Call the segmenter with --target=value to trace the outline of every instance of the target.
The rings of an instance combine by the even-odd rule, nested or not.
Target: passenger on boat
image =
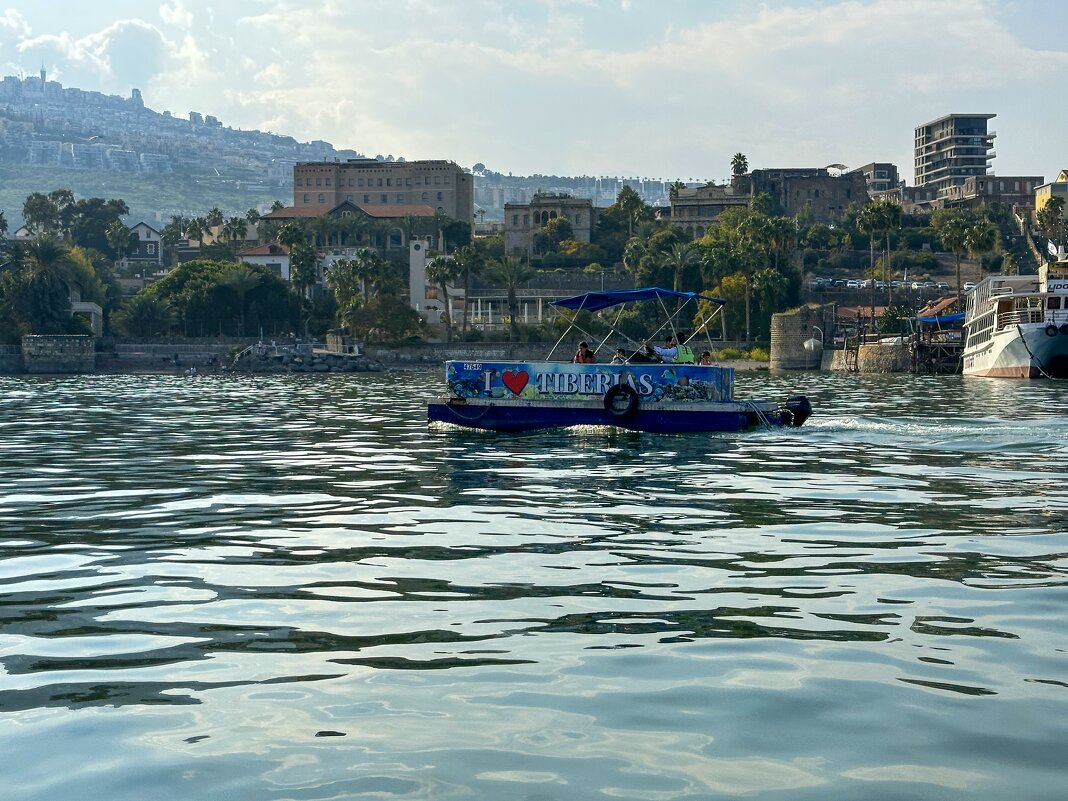
[[[596,362],[595,354],[589,349],[587,341],[580,342],[577,350],[572,362],[575,363],[587,364]]]
[[[712,366],[712,360],[710,351],[703,351],[699,358],[698,363],[699,365],[708,366]]]
[[[668,335],[665,339],[664,346],[658,346],[654,348],[655,352],[661,359],[664,363],[672,363],[675,361],[678,351],[674,335]]]
[[[627,361],[626,351],[622,348],[618,348],[615,353],[611,361],[611,364],[625,364]]]
[[[676,355],[674,359],[674,363],[685,364],[695,364],[696,360],[692,349],[686,344],[687,336],[687,331],[679,331],[677,336]]]

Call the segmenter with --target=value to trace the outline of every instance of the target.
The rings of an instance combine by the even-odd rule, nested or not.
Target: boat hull
[[[467,427],[508,432],[519,432],[573,426],[612,426],[629,430],[654,433],[731,432],[743,430],[758,425],[780,426],[794,423],[794,419],[776,404],[764,401],[743,403],[695,404],[680,408],[681,404],[651,404],[625,417],[616,415],[597,402],[561,404],[453,399],[442,399],[428,404],[428,420]]]
[[[1068,335],[1058,332],[1052,335],[1047,334],[1045,324],[1030,324],[996,332],[991,339],[980,348],[964,351],[962,373],[967,376],[998,377],[1024,379],[1045,377],[1068,378]]]
[[[630,430],[664,433],[737,431],[755,425],[802,425],[812,411],[808,400],[799,396],[781,405],[768,401],[737,400],[733,398],[733,368],[687,364],[576,364],[549,362],[450,361],[446,365],[447,394],[428,404],[428,420],[473,428],[513,432],[573,426],[613,426]]]

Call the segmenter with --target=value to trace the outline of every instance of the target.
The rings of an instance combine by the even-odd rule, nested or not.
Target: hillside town
[[[351,349],[370,340],[552,339],[549,303],[574,291],[655,284],[690,291],[711,291],[731,302],[717,336],[742,352],[767,353],[774,314],[812,303],[834,309],[824,323],[838,341],[872,332],[900,334],[906,321],[942,299],[941,311],[961,306],[961,293],[990,273],[1034,272],[1064,240],[1067,170],[1048,182],[1041,175],[997,175],[989,114],[947,114],[914,128],[914,182],[907,185],[897,164],[875,161],[858,167],[752,166],[740,151],[730,160],[728,180],[700,181],[504,176],[480,164],[465,168],[450,160],[410,160],[340,151],[326,142],[300,143],[290,137],[227,128],[214,116],[190,112],[187,119],[148,110],[136,88],[128,99],[66,87],[41,75],[0,80],[0,153],[5,164],[62,176],[65,170],[166,176],[205,166],[276,193],[273,202],[136,218],[123,198],[83,198],[63,187],[31,193],[18,207],[4,209],[3,232],[7,266],[1,333],[10,348],[25,334],[84,330],[97,338],[298,336],[322,341],[330,331]],[[65,263],[78,262],[84,279],[50,294],[67,312],[19,301],[29,284],[17,275],[42,269],[42,248]],[[190,295],[191,282],[214,288]]]

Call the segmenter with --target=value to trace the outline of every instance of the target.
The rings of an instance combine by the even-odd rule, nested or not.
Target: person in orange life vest
[[[577,350],[572,362],[577,363],[587,364],[596,362],[595,354],[589,348],[587,342],[583,341],[580,342]]]

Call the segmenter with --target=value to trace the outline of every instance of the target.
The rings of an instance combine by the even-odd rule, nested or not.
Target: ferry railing
[[[997,324],[998,330],[1023,324],[1040,323],[1045,322],[1045,313],[1040,309],[1030,309],[1026,310],[1015,310],[998,314],[997,319]]]

